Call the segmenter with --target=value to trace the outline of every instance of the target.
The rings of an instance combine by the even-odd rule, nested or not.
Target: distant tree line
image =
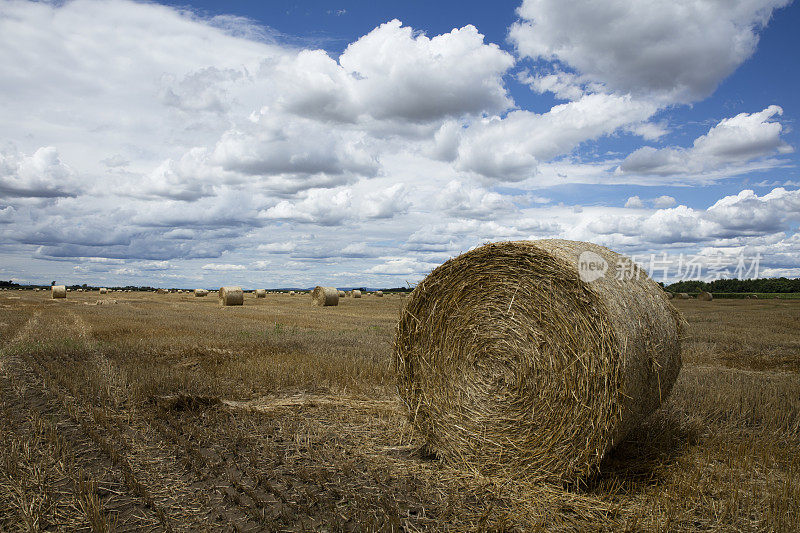
[[[694,292],[705,291],[713,293],[800,293],[800,279],[782,278],[765,278],[740,280],[736,279],[721,279],[710,282],[695,280],[680,281],[667,286],[666,290],[673,292]]]

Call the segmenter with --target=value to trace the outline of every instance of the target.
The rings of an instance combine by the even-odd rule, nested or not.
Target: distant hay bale
[[[195,297],[205,297],[208,295],[209,291],[204,289],[199,289],[199,288],[194,290]]]
[[[750,296],[750,299],[758,299],[758,295],[754,294]]]
[[[230,286],[228,287],[221,287],[219,290],[219,301],[222,306],[236,306],[243,305],[244,297],[243,290],[239,287],[234,287]]]
[[[66,298],[67,294],[66,286],[62,285],[52,285],[51,288],[51,297],[54,299],[62,298]]]
[[[373,294],[377,297],[383,297],[383,292],[381,291],[377,291]]]
[[[315,305],[320,306],[338,306],[339,300],[339,291],[333,287],[328,287],[316,286],[312,293],[312,300]]]
[[[666,292],[667,295],[669,299],[674,299],[675,295],[673,292]]]
[[[289,291],[289,295],[294,296],[296,294],[295,291]]]
[[[339,298],[343,298],[347,296],[346,295],[345,291],[339,290],[338,289],[338,294]]]
[[[353,290],[352,293],[352,298],[361,298],[362,296],[362,294],[360,290]]]
[[[536,480],[579,480],[597,471],[600,463],[618,443],[668,396],[681,367],[679,337],[686,323],[659,286],[627,258],[598,245],[564,240],[541,240],[488,244],[449,260],[431,272],[406,299],[397,328],[393,359],[398,378],[398,389],[413,427],[426,439],[426,447],[447,462],[484,473]],[[618,278],[617,264],[629,275]]]
[[[100,288],[99,291],[100,294],[106,294],[108,293],[108,289],[106,288]]]
[[[162,288],[160,288],[156,291],[157,293],[158,294],[167,294],[168,291]]]
[[[686,293],[679,293],[678,296],[679,299],[690,299],[691,297]]]
[[[255,293],[256,298],[265,298],[267,293],[265,289],[257,289],[256,288]]]
[[[710,293],[705,291],[701,291],[697,297],[698,300],[705,301],[712,301],[714,296]]]

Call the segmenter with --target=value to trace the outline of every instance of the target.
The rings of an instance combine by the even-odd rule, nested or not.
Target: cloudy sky
[[[686,277],[680,261],[689,260],[721,275],[758,258],[761,276],[800,276],[800,179],[799,162],[800,8],[787,0],[575,0],[567,10],[559,0],[509,2],[419,1],[294,1],[169,4],[84,0],[48,3],[0,0],[0,279],[106,285],[296,287],[317,285],[389,287],[415,283],[442,261],[487,241],[557,237],[596,242],[660,268],[658,279]]]

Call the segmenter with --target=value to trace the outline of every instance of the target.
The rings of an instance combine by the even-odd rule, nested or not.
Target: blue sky
[[[505,2],[205,2],[165,4],[86,0],[51,4],[0,0],[0,278],[21,281],[193,287],[238,284],[248,287],[335,285],[397,286],[416,282],[441,262],[484,242],[511,239],[563,238],[592,241],[633,256],[647,268],[649,257],[666,257],[677,265],[666,281],[682,277],[677,263],[691,256],[707,266],[757,260],[761,276],[800,276],[800,173],[797,168],[800,7],[787,0],[575,1],[567,11],[557,0]]]

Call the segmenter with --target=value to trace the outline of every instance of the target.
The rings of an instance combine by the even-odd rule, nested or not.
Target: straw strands
[[[318,306],[338,306],[339,300],[339,291],[333,287],[328,287],[316,286],[311,295],[313,303]]]
[[[243,305],[244,297],[243,290],[239,287],[234,287],[231,286],[227,287],[220,287],[218,295],[221,306],[238,306]]]
[[[402,310],[397,329],[393,360],[397,371],[399,392],[414,428],[426,439],[428,449],[448,462],[487,474],[539,480],[578,480],[595,472],[610,450],[666,398],[681,368],[679,338],[684,326],[683,317],[672,306],[663,290],[628,259],[595,244],[558,240],[491,243],[450,260],[433,271],[415,289]],[[585,255],[602,269],[588,271],[600,277],[582,280],[579,263]],[[620,263],[629,274],[620,280],[614,267]]]

